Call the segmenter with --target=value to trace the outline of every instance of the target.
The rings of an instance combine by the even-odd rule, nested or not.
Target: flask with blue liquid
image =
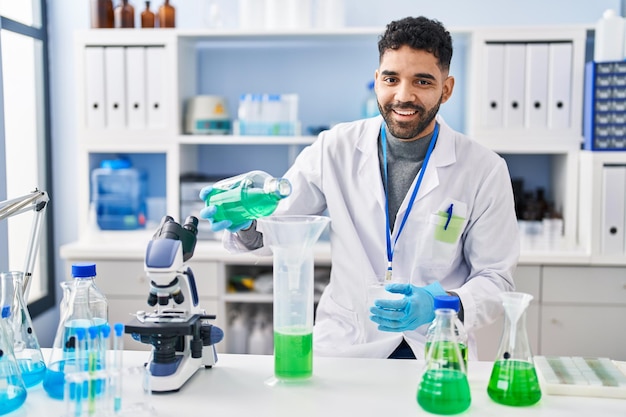
[[[3,308],[2,317],[7,320],[7,329],[10,339],[13,343],[13,351],[22,375],[26,388],[33,387],[41,383],[44,377],[46,366],[25,300],[24,285],[24,274],[20,271],[9,271],[0,273],[2,296],[2,302]]]
[[[72,275],[73,279],[62,283],[63,293],[63,298],[61,302],[61,315],[50,359],[43,384],[46,391],[52,398],[63,399],[65,388],[65,373],[84,371],[85,365],[80,363],[77,350],[78,341],[77,334],[88,334],[90,328],[104,328],[108,322],[108,305],[105,295],[95,286],[96,267],[94,263],[72,265]],[[94,343],[94,347],[100,344]],[[95,365],[97,370],[99,365]]]
[[[14,355],[11,333],[9,321],[11,314],[11,305],[4,299],[1,308],[0,331],[0,415],[10,413],[20,408],[25,401],[27,396],[27,392],[25,384],[16,359]]]

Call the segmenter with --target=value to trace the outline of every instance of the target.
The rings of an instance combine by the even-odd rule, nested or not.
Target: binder
[[[105,87],[104,64],[104,47],[85,47],[85,103],[85,121],[87,129],[105,129]]]
[[[484,127],[503,127],[503,121],[504,80],[504,44],[488,43],[485,48],[486,69],[484,83],[485,87],[484,96],[482,102],[482,123]]]
[[[603,210],[601,236],[601,253],[605,255],[623,255],[625,248],[625,235],[624,230],[626,219],[625,203],[626,199],[626,165],[606,165],[603,167],[602,198],[602,204]]]
[[[529,43],[527,46],[527,55],[526,66],[527,70],[526,89],[526,128],[539,128],[546,129],[548,124],[547,115],[548,76],[549,70],[548,66],[549,48],[549,44],[545,43]]]
[[[572,67],[572,63],[573,47],[571,42],[556,42],[550,44],[549,49],[548,109],[548,128],[553,129],[566,129],[570,128],[571,95]]]
[[[117,129],[126,127],[126,108],[125,91],[126,85],[125,80],[124,47],[105,47],[105,83],[107,103],[106,104],[106,128]]]
[[[164,47],[146,47],[146,83],[147,92],[146,96],[147,112],[147,128],[152,129],[164,128],[166,125],[165,105],[163,101],[163,95],[164,87],[167,83],[163,69],[165,66],[165,51]]]
[[[146,88],[145,47],[125,47],[126,57],[126,80],[127,86],[126,105],[128,113],[128,128],[133,129],[143,129],[146,125]]]
[[[520,128],[524,126],[525,103],[525,74],[527,70],[525,66],[526,56],[526,45],[521,43],[510,43],[505,45],[505,58],[504,62],[505,68],[505,77],[504,84],[505,88],[504,99],[504,126],[508,128]]]

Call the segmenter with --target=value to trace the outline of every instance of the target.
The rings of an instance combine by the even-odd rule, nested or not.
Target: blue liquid
[[[30,359],[17,359],[18,365],[21,372],[24,383],[27,388],[32,387],[43,381],[46,369],[45,365],[42,361],[34,362]]]
[[[25,388],[20,386],[14,385],[9,385],[3,387],[0,391],[0,415],[6,414],[16,410],[25,402],[27,396],[27,392]]]
[[[76,372],[75,361],[73,360],[64,360],[52,363],[46,370],[43,382],[43,386],[45,390],[51,398],[63,400],[65,391],[65,367],[70,372]],[[89,383],[85,381],[81,389],[70,384],[70,398],[74,398],[82,392],[82,396],[86,397],[89,392]],[[105,389],[105,381],[102,379],[97,379],[92,382],[90,395],[99,396]],[[95,370],[101,370],[101,365],[98,361],[95,366]]]

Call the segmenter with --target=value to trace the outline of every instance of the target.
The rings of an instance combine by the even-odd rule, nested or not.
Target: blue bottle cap
[[[96,339],[98,336],[99,330],[98,326],[92,326],[88,328],[89,335],[91,339]]]
[[[118,169],[126,169],[131,167],[131,164],[129,160],[123,159],[114,159],[110,160],[105,160],[101,161],[101,168]]]
[[[106,325],[101,326],[101,331],[102,335],[105,339],[108,338],[111,332],[111,328],[108,324],[104,324]]]
[[[10,308],[10,306],[3,306],[1,312],[1,316],[2,318],[6,318],[10,317],[11,313]]]
[[[81,278],[96,277],[96,265],[93,263],[86,263],[82,264],[78,263],[72,265],[72,276],[75,278]]]
[[[114,331],[116,336],[122,336],[124,328],[124,325],[121,323],[116,323],[114,326]]]
[[[78,340],[80,341],[84,340],[86,335],[86,331],[85,328],[79,327],[77,329],[76,327],[75,333]]]
[[[434,309],[445,308],[454,310],[458,312],[460,307],[460,300],[457,296],[444,295],[439,296],[434,296]]]

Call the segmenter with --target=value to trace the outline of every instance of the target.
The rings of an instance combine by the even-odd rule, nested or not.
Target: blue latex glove
[[[225,229],[233,233],[251,226],[252,222],[251,220],[246,222],[235,225],[234,226],[230,220],[214,221],[213,217],[217,211],[217,207],[213,205],[208,205],[201,210],[199,214],[200,217],[210,222],[212,231],[215,232],[221,231]],[[199,194],[199,198],[204,201],[213,189],[212,186],[206,186],[201,189]]]
[[[434,318],[434,296],[446,295],[446,293],[438,282],[435,282],[425,287],[419,287],[409,284],[405,284],[395,283],[386,285],[385,289],[390,292],[395,293],[404,294],[404,298],[397,300],[388,300],[380,299],[375,301],[374,306],[370,308],[371,315],[370,319],[379,325],[378,329],[382,331],[397,332],[401,332],[409,330],[414,330],[424,324],[432,322]]]

